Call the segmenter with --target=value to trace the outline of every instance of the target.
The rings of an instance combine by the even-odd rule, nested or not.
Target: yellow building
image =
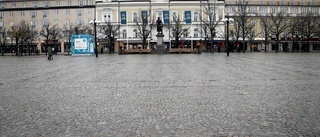
[[[43,26],[50,24],[59,26],[61,29],[65,24],[85,25],[89,25],[89,21],[93,20],[95,12],[95,0],[44,0],[46,1],[40,0],[0,0],[0,28],[5,28],[3,27],[9,28],[12,26],[17,25],[23,21],[29,24],[39,32]],[[40,43],[45,39],[42,37],[37,37],[37,39],[30,40],[31,45],[38,45],[38,49],[41,49],[38,43]],[[59,53],[64,51],[64,47],[59,47],[58,49]],[[59,42],[60,43],[66,42],[65,38],[61,38]],[[16,41],[10,39],[11,43]]]

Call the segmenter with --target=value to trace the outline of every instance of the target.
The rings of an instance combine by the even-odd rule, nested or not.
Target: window
[[[285,1],[283,0],[281,0],[281,4],[284,5],[285,3]]]
[[[133,31],[134,35],[134,38],[138,38],[138,32],[135,28]]]
[[[30,11],[31,17],[34,18],[36,17],[37,13],[37,11]]]
[[[287,13],[287,8],[281,8],[281,12],[283,13]]]
[[[0,12],[0,19],[2,19],[4,14],[3,12]]]
[[[68,8],[66,11],[66,15],[70,15],[70,10]]]
[[[253,39],[254,38],[256,37],[256,33],[255,30],[252,30],[251,34]]]
[[[6,8],[6,4],[0,4],[1,9],[5,9]]]
[[[60,6],[61,2],[60,4],[60,1],[56,1],[56,6]]]
[[[312,8],[312,12],[313,14],[317,14],[317,9],[316,8]]]
[[[305,0],[301,0],[301,4],[304,5],[305,5]]]
[[[83,25],[84,22],[82,18],[77,18],[77,23],[76,21],[77,25]]]
[[[264,4],[264,0],[260,0],[260,4]]]
[[[38,2],[33,2],[33,7],[36,8],[38,7]]]
[[[93,10],[92,9],[88,9],[88,14],[92,14],[93,12]]]
[[[25,12],[23,11],[21,11],[21,17],[24,17],[25,16]]]
[[[274,14],[276,13],[276,9],[275,8],[271,8],[271,13]]]
[[[10,27],[14,26],[14,22],[10,22]]]
[[[232,0],[229,0],[229,4],[232,4]]]
[[[10,11],[10,17],[13,17],[14,16],[14,12]]]
[[[124,29],[122,33],[123,37],[123,38],[127,38],[127,30]]]
[[[35,20],[31,20],[31,25],[30,23],[31,27],[35,28],[36,26],[36,21]]]
[[[68,6],[71,6],[72,5],[72,1],[70,0],[68,2]]]
[[[198,29],[196,27],[194,30],[194,38],[198,38],[199,37],[198,34]]]
[[[58,19],[55,19],[54,21],[54,25],[58,25]]]
[[[303,8],[302,10],[302,14],[305,14],[303,15],[307,14],[307,8]]]
[[[16,8],[16,3],[12,3],[12,8]]]
[[[262,7],[261,10],[262,16],[265,16],[266,12],[266,7]]]
[[[157,20],[159,16],[160,18],[160,19],[163,23],[163,12],[162,11],[158,11],[157,14],[157,18],[156,18]]]
[[[270,4],[274,5],[272,4],[274,4],[274,0],[270,0]]]
[[[42,19],[42,24],[43,26],[47,26],[49,23],[50,22],[46,19],[44,19],[43,21]]]
[[[229,9],[229,14],[232,15],[233,15],[233,8],[231,6]]]
[[[4,25],[4,23],[2,22],[0,22],[0,28],[1,30]]]
[[[177,20],[178,16],[177,12],[173,12],[173,21]]]
[[[78,5],[80,6],[84,6],[84,0],[78,0]]]
[[[23,7],[27,7],[27,3],[23,3]]]
[[[296,8],[292,8],[291,10],[292,16],[296,16],[297,12],[297,9]]]
[[[77,10],[77,16],[82,16],[83,10]]]
[[[133,22],[137,22],[137,15],[138,17],[137,13],[133,13]]]
[[[194,17],[193,21],[197,22],[199,17],[197,16],[199,16],[198,13],[199,12],[194,12],[194,14],[193,19]]]
[[[66,22],[67,25],[70,25],[71,22],[70,19],[67,19]]]
[[[94,0],[89,0],[89,5],[94,5]]]
[[[44,7],[50,7],[50,2],[44,2]]]
[[[294,5],[294,0],[291,0],[291,5]]]
[[[43,17],[47,17],[49,13],[49,11],[42,11],[43,13]]]
[[[58,15],[58,10],[55,10],[54,15]]]
[[[311,3],[311,5],[314,5],[315,4],[315,0],[312,0]]]
[[[249,9],[249,13],[254,14],[255,10],[253,7],[250,7]]]

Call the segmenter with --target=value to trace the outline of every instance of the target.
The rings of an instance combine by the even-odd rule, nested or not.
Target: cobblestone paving
[[[250,136],[257,137],[279,137],[283,136],[304,137],[320,137],[320,53],[231,53],[228,58],[224,53],[204,53],[200,54],[141,55],[106,55],[78,57],[55,55],[53,61],[47,61],[45,56],[26,56],[22,57],[8,56],[0,56],[0,133],[1,137],[25,136],[35,137],[39,136],[57,137],[61,136],[82,137],[103,137],[107,136],[116,137],[209,137],[223,136],[244,137]]]

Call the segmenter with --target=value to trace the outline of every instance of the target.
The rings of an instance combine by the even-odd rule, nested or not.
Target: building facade
[[[260,51],[261,50],[276,51],[274,50],[284,51],[294,49],[295,42],[293,40],[298,38],[294,35],[299,35],[300,39],[305,39],[300,42],[300,49],[308,38],[310,41],[310,47],[308,47],[308,51],[313,51],[320,50],[319,43],[319,34],[315,33],[313,37],[309,38],[303,37],[303,34],[298,34],[292,35],[290,33],[290,27],[281,33],[281,39],[278,46],[275,45],[276,42],[274,37],[268,40],[268,44],[265,44],[264,39],[265,41],[264,31],[263,27],[260,22],[262,18],[270,18],[271,14],[275,15],[280,12],[285,13],[284,19],[286,19],[288,23],[302,17],[308,13],[311,13],[314,18],[318,18],[320,14],[320,1],[314,0],[242,0],[244,1],[238,0],[225,0],[226,5],[225,12],[228,17],[233,18],[237,18],[239,14],[237,10],[241,1],[246,7],[248,15],[251,19],[249,20],[257,24],[253,28],[254,41],[250,44],[246,45],[246,50],[250,50],[253,48]],[[313,21],[315,26],[316,31],[320,32],[319,23],[319,19]],[[231,41],[236,39],[234,38],[230,38]],[[296,25],[291,27],[297,27]],[[232,24],[230,27],[233,28]],[[245,39],[248,40],[248,38]]]
[[[172,48],[172,42],[174,39],[171,26],[177,23],[173,20],[178,17],[182,28],[188,28],[188,32],[182,35],[179,40],[185,42],[184,45],[190,47],[195,45],[196,41],[207,39],[201,28],[202,23],[201,18],[204,14],[206,3],[210,3],[215,7],[213,12],[215,13],[214,18],[223,18],[224,14],[224,8],[225,6],[224,1],[214,0],[207,2],[208,1],[190,0],[138,0],[134,1],[126,0],[128,1],[116,0],[105,0],[96,4],[96,17],[102,24],[106,22],[111,22],[111,24],[120,26],[118,38],[117,40],[123,42],[123,46],[126,48],[138,48],[142,47],[141,30],[138,26],[142,24],[142,21],[137,21],[143,16],[147,17],[147,26],[146,30],[151,30],[151,31],[147,39],[148,48],[153,48],[157,41],[157,30],[156,21],[159,17],[163,24],[163,29],[165,48]],[[217,35],[214,41],[224,41],[223,37],[224,31],[224,23],[222,22],[216,23]],[[105,34],[99,34],[103,36]]]
[[[11,27],[15,25],[21,25],[22,22],[27,23],[39,33],[43,27],[50,24],[51,25],[55,25],[62,29],[64,25],[74,24],[75,25],[89,25],[89,21],[94,19],[95,11],[95,0],[44,0],[46,1],[38,0],[0,0],[0,28],[5,28],[9,29]],[[35,39],[31,40],[32,45],[37,45],[42,42],[45,38],[38,35]],[[66,42],[67,39],[61,38],[59,42]],[[65,49],[62,47],[58,47],[58,52]],[[11,43],[16,42],[9,37]],[[41,49],[40,46],[36,48]]]

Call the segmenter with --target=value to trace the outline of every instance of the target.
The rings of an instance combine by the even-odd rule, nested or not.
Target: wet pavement
[[[52,137],[67,136],[76,137],[80,136],[101,137],[109,136],[116,137],[149,137],[181,137],[236,136],[240,137],[251,136],[276,137],[280,136],[307,137],[320,136],[320,53],[232,53],[227,58],[225,53],[205,53],[201,54],[138,55],[113,55],[103,54],[98,57],[92,56],[76,57],[59,55],[54,57],[54,61],[47,61],[45,56],[26,56],[22,57],[10,56],[0,56],[0,133],[1,137],[20,136],[47,136]]]

